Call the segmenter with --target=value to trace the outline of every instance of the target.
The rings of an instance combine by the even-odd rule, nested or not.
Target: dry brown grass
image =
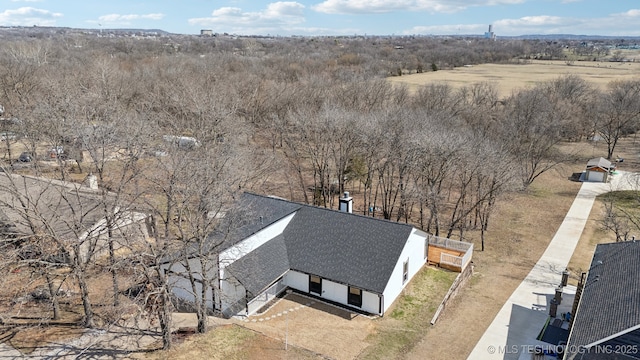
[[[539,83],[555,79],[565,75],[577,75],[598,88],[604,90],[609,82],[616,80],[620,80],[638,77],[640,73],[640,62],[575,62],[570,65],[563,61],[533,61],[522,64],[484,64],[438,71],[388,78],[393,84],[406,84],[411,91],[415,91],[421,86],[430,84],[445,83],[456,89],[476,83],[487,82],[495,85],[500,97],[506,97],[516,90],[534,86]]]
[[[449,306],[432,331],[429,331],[414,349],[408,358],[413,359],[422,359],[427,352],[430,359],[465,359],[504,303],[541,256],[563,219],[580,185],[566,179],[574,169],[567,167],[562,171],[555,171],[544,175],[525,193],[512,194],[506,201],[502,201],[494,215],[492,226],[487,235],[486,248],[485,252],[479,251],[479,241],[474,240],[476,249],[473,260],[475,267],[475,273],[467,287],[463,289]]]
[[[606,153],[603,143],[594,147],[588,144],[564,144],[566,150],[579,150],[580,160],[573,164],[569,164],[546,174],[534,183],[531,190],[525,193],[511,195],[508,201],[502,201],[494,216],[485,252],[478,251],[478,240],[474,254],[475,274],[469,286],[462,290],[432,330],[426,333],[420,344],[413,349],[408,359],[423,359],[427,353],[429,359],[465,359],[471,351],[504,303],[537,261],[546,248],[570,207],[581,184],[566,180],[571,173],[583,171],[586,159]],[[578,270],[588,268],[596,243],[613,241],[610,235],[602,231],[599,222],[602,212],[602,204],[596,201],[586,228],[569,265],[575,282]],[[623,139],[617,152],[626,161],[619,168],[626,171],[639,171],[638,143],[632,139]]]
[[[285,350],[283,342],[260,333],[237,325],[226,325],[218,328],[208,333],[189,337],[181,344],[168,351],[158,352],[136,356],[138,358],[161,360],[167,359],[176,360],[194,360],[199,359],[222,360],[269,359],[298,359],[303,360],[322,359],[323,357],[310,351],[292,345]]]

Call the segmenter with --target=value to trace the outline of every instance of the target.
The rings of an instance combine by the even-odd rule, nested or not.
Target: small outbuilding
[[[589,160],[586,167],[586,173],[585,171],[584,181],[595,182],[607,182],[610,174],[615,170],[615,164],[604,158],[600,157],[601,158],[594,158]]]

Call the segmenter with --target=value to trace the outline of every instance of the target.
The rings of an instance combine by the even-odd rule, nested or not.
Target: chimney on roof
[[[353,209],[353,198],[351,197],[350,196],[349,192],[344,192],[343,196],[339,200],[339,210],[342,212],[352,213]]]
[[[97,176],[93,175],[94,174],[89,174],[87,177],[86,182],[88,187],[93,190],[98,190],[98,183]]]

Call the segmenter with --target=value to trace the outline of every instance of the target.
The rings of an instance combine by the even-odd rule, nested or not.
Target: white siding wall
[[[347,305],[348,287],[342,284],[336,283],[328,280],[322,279],[322,292],[321,297],[336,302]]]
[[[169,264],[162,265],[162,269],[172,271],[166,275],[168,275],[168,283],[174,295],[180,299],[193,303],[195,300],[193,289],[189,280],[186,269],[183,264],[176,263],[171,265],[169,270]],[[200,270],[200,263],[195,259],[190,259],[189,262],[191,268],[194,272],[193,276],[197,279],[202,278],[199,274]],[[207,307],[211,309],[214,308],[212,292],[209,288],[207,295]],[[199,296],[201,289],[201,284],[196,282],[196,290]],[[214,273],[210,272],[209,279],[213,280],[216,277]]]
[[[380,306],[379,307],[380,299],[378,294],[371,293],[364,291],[362,293],[362,305],[361,310],[374,314],[379,314]]]
[[[230,277],[224,278],[220,281],[221,294],[220,296],[221,308],[220,310],[226,313],[226,310],[231,307],[233,307],[236,309],[232,313],[236,313],[241,310],[245,310],[242,308],[238,308],[238,304],[246,305],[246,291],[244,287],[234,278],[229,276]]]
[[[321,297],[350,307],[359,308],[354,306],[348,305],[348,286],[325,279],[322,279],[322,292]],[[291,270],[284,275],[283,283],[289,287],[300,291],[306,293],[309,291],[309,275]],[[379,314],[379,306],[380,298],[378,294],[362,291],[362,306],[358,309],[375,314]]]
[[[411,233],[399,258],[392,273],[391,277],[384,290],[384,312],[388,309],[396,299],[406,285],[411,279],[422,267],[425,263],[424,254],[424,246],[426,237],[426,233],[416,229],[414,229]],[[409,259],[408,279],[403,285],[403,263]]]
[[[282,233],[295,214],[295,213],[282,219],[263,229],[226,250],[220,253],[220,266],[225,267],[249,253]]]
[[[585,180],[592,182],[604,182],[605,173],[603,172],[594,171],[586,170]]]
[[[286,273],[284,277],[284,284],[294,289],[307,293],[309,290],[309,275],[295,271],[291,270]]]

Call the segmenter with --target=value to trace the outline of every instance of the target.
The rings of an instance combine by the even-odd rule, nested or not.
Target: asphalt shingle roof
[[[296,214],[284,232],[291,269],[317,275],[323,278],[355,286],[367,290],[379,293],[383,292],[408,238],[413,228],[409,225],[387,221],[317,207],[303,206]]]
[[[283,237],[280,235],[229,265],[226,270],[233,274],[235,278],[239,280],[248,292],[254,297],[260,294],[268,286],[289,270],[287,251]]]
[[[595,343],[619,333],[631,332],[632,328],[640,325],[640,242],[636,241],[600,244],[596,248],[584,288],[568,343],[571,349]]]
[[[214,254],[219,253],[278,221],[298,210],[302,205],[267,196],[260,196],[249,193],[243,193],[239,198],[234,206],[226,213],[219,224],[207,237],[202,254]],[[169,263],[181,259],[183,255],[183,251],[178,251],[165,257],[160,261],[163,263]],[[194,244],[191,248],[185,251],[197,257],[199,249],[198,244]]]
[[[298,210],[302,205],[287,201],[279,198],[264,196],[260,196],[249,193],[243,193],[240,200],[240,206],[243,218],[243,224],[239,231],[234,233],[239,241],[249,236]]]
[[[383,292],[413,227],[409,225],[352,214],[306,205],[297,204],[281,199],[245,193],[242,200],[265,214],[269,214],[269,222],[264,217],[262,223],[251,228],[254,232],[294,212],[295,215],[280,237],[272,240],[278,242],[283,239],[290,269],[321,276],[326,279],[354,286],[377,293]],[[279,272],[283,260],[275,257],[273,250],[281,245],[271,244],[275,247],[259,248],[250,253],[251,257],[241,262],[242,258],[234,263],[232,271],[241,283],[247,283],[253,289],[262,289],[276,279],[268,276],[255,277],[254,272]],[[245,271],[239,269],[246,265]],[[275,266],[274,271],[269,268]]]

